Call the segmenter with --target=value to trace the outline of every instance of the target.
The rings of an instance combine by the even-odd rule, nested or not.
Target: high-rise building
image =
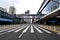
[[[4,12],[7,12],[7,9],[5,8],[0,7],[0,10]]]
[[[28,9],[25,13],[25,15],[29,15],[30,11]]]
[[[10,6],[9,10],[9,14],[13,15],[16,14],[16,8],[15,10],[14,6]]]
[[[25,13],[25,15],[29,15],[30,11],[28,9]],[[31,21],[31,19],[25,19],[23,20],[30,23]],[[25,16],[26,18],[30,18],[30,16]]]

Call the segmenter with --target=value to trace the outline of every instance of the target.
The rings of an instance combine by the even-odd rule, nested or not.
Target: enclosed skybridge
[[[37,14],[27,14],[29,15],[23,14],[18,15],[16,16],[23,19],[39,19],[40,17],[39,18]]]

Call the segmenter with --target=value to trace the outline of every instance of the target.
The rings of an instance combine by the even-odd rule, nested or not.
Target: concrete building
[[[31,19],[27,19],[31,17],[29,16],[28,16],[30,12],[28,9],[26,12],[25,10],[25,14],[18,14],[15,16],[23,19],[23,17],[25,22],[31,23]]]
[[[30,11],[28,9],[25,13],[25,15],[29,15]],[[31,19],[25,19],[23,20],[30,23],[31,21]],[[26,17],[30,18],[30,16],[24,16],[24,17],[28,18]]]
[[[2,11],[7,12],[7,9],[5,8],[0,7],[1,12]]]
[[[16,8],[15,10],[14,6],[10,6],[9,10],[9,14],[13,15],[16,14]]]
[[[28,9],[26,12],[25,10],[25,15],[29,15],[30,11]]]

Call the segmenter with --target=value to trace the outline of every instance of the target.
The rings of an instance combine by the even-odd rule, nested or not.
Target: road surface
[[[13,28],[3,31],[1,29],[0,34],[0,40],[60,40],[60,35],[59,35],[52,31],[45,29],[41,27],[37,27],[39,26],[35,24],[27,24],[25,25],[21,25],[21,28],[20,26],[16,28]]]

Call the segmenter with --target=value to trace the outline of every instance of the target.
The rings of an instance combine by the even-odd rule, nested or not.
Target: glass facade
[[[4,12],[0,10],[0,22],[1,20],[4,21],[8,21],[12,20],[13,23],[20,23],[20,18],[18,18],[8,14],[7,12]]]
[[[47,14],[47,13],[51,12],[60,7],[60,0],[52,0],[54,1],[50,1],[47,5],[42,12],[43,13]]]
[[[4,12],[0,10],[0,18],[2,18],[11,19],[10,15],[6,12]]]

